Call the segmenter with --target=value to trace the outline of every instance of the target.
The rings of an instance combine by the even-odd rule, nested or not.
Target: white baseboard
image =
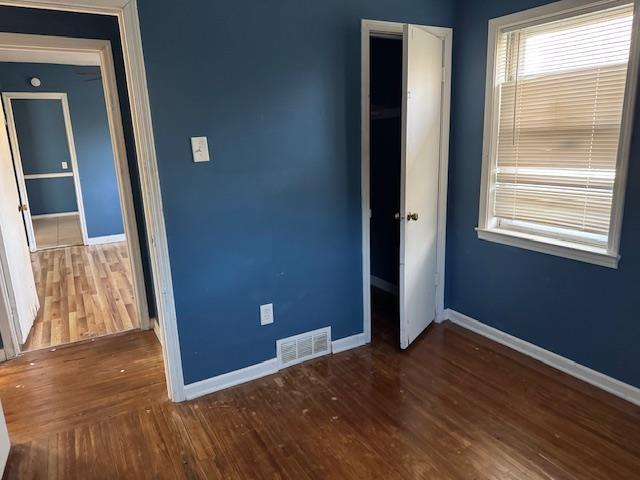
[[[365,345],[367,343],[366,338],[364,333],[360,333],[354,335],[336,340],[331,342],[332,349],[332,353],[338,353]]]
[[[187,400],[189,400],[253,380],[279,372],[277,357],[260,363],[214,377],[190,384],[184,386],[184,390]],[[367,343],[366,338],[364,333],[354,335],[336,340],[331,342],[332,353],[337,353],[361,346]]]
[[[79,215],[79,211],[72,211],[70,212],[65,212],[46,214],[31,215],[32,220],[33,219],[37,219],[54,218],[58,217],[75,216]]]
[[[398,295],[398,290],[399,292],[398,286],[378,277],[371,275],[371,285],[393,295]]]
[[[538,360],[545,364],[635,404],[640,406],[640,388],[635,387],[579,364],[574,361],[489,326],[456,311],[448,309],[444,311],[446,318],[456,324]]]
[[[237,370],[187,385],[185,385],[184,390],[187,400],[189,400],[256,379],[278,372],[278,363],[277,358],[273,358],[266,361]]]
[[[126,237],[125,234],[118,234],[114,235],[105,236],[97,237],[88,237],[88,245],[93,245],[113,243],[122,242],[126,241]]]
[[[0,362],[4,362],[6,359],[6,354],[4,348],[3,348],[1,349],[0,350]]]

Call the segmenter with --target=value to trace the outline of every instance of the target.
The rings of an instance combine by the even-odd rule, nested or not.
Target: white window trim
[[[620,257],[619,252],[630,146],[633,129],[633,117],[636,98],[638,70],[640,63],[640,40],[637,34],[640,30],[640,0],[564,0],[554,3],[489,20],[487,60],[481,187],[477,233],[479,239],[613,268],[617,268]],[[607,248],[600,248],[519,232],[497,228],[492,216],[491,173],[494,168],[492,154],[495,149],[495,138],[497,98],[494,86],[497,41],[500,33],[505,30],[511,30],[546,21],[564,18],[574,15],[630,3],[634,3],[634,16],[629,60],[616,169],[608,243]]]

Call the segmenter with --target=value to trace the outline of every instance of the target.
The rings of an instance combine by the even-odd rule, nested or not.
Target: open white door
[[[0,107],[0,257],[2,270],[7,281],[7,292],[16,332],[17,339],[20,344],[24,343],[36,317],[39,307],[39,302],[31,262],[29,249],[22,216],[20,212],[21,207],[5,123],[4,111]]]
[[[10,99],[4,92],[2,95],[4,108],[5,122],[9,135],[9,141],[14,153],[13,160],[14,170],[17,174],[16,177],[18,192],[21,199],[22,205],[21,211],[25,227],[29,250],[33,253],[37,251],[35,232],[29,206],[26,183],[22,169],[21,161],[19,159],[19,146],[15,122],[13,118],[12,104]]]
[[[415,25],[404,25],[403,38],[404,43],[403,70],[402,139],[400,223],[400,342],[402,348],[407,348],[434,319],[436,312],[436,293],[439,171],[440,156],[443,59],[443,40]]]

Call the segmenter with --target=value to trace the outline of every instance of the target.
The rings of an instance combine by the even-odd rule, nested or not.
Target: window
[[[617,2],[585,6],[581,11],[561,12],[563,2],[491,21],[483,167],[483,184],[478,233],[480,238],[613,267],[617,267],[619,235],[631,120],[625,98],[636,88],[627,84],[634,5]]]

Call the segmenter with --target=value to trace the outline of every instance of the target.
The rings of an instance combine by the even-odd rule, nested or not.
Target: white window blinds
[[[633,16],[633,7],[629,5],[562,19],[502,33],[498,39],[496,78],[498,93],[497,143],[494,149],[495,160],[493,173],[492,212],[498,227],[602,247],[606,247],[608,238]]]

